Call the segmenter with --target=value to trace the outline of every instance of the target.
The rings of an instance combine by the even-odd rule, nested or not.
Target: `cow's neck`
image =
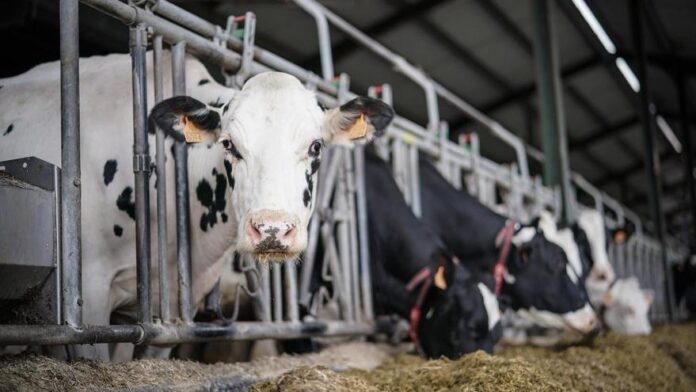
[[[210,291],[222,272],[222,266],[226,260],[225,256],[231,254],[237,241],[237,234],[238,220],[232,207],[231,194],[224,163],[224,158],[220,150],[202,144],[189,148],[188,158],[190,215],[192,239],[192,259],[196,261],[192,265],[193,275],[198,278],[194,282],[195,301]],[[209,186],[213,193],[213,204],[220,203],[223,193],[215,191],[224,184],[224,208],[218,210],[218,206],[210,206],[207,197],[201,198],[200,193],[206,191]]]

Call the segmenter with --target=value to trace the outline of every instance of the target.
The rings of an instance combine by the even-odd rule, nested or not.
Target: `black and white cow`
[[[543,327],[568,328],[585,333],[591,332],[596,326],[596,318],[583,290],[576,283],[577,279],[562,248],[548,239],[543,231],[534,226],[518,226],[511,235],[509,252],[504,261],[506,269],[499,299],[507,303],[523,317]],[[493,274],[504,244],[499,241],[511,227],[507,219],[481,204],[476,198],[464,191],[459,191],[450,184],[426,158],[421,157],[419,166],[421,183],[422,218],[426,225],[442,238],[448,248],[461,260],[469,266],[485,273]]]
[[[468,268],[451,256],[440,239],[417,219],[405,202],[388,165],[368,149],[365,169],[370,237],[370,254],[374,303],[380,314],[397,314],[411,320],[411,337],[418,342],[427,356],[457,358],[463,354],[481,349],[491,353],[495,344],[501,337],[499,306],[494,294],[470,272]],[[423,303],[418,303],[421,294]]]
[[[294,76],[275,72],[263,73],[248,80],[241,91],[227,88],[215,82],[202,63],[190,57],[186,60],[186,97],[171,98],[154,107],[149,121],[167,132],[168,250],[170,282],[176,282],[173,156],[169,153],[174,139],[181,139],[182,130],[198,132],[202,141],[189,147],[189,202],[191,213],[191,250],[194,303],[198,305],[215,284],[232,251],[248,253],[261,260],[293,260],[304,250],[307,240],[307,223],[312,211],[316,175],[324,146],[335,142],[347,144],[353,143],[351,127],[359,119],[365,119],[367,126],[362,139],[369,139],[383,130],[393,118],[393,110],[387,105],[371,98],[357,98],[338,108],[322,111],[313,92],[307,89]],[[134,194],[133,190],[131,61],[128,55],[114,54],[80,59],[83,279],[84,323],[94,325],[107,325],[113,312],[133,319],[136,313]],[[40,65],[19,76],[0,80],[0,125],[5,131],[0,136],[0,161],[33,155],[60,166],[60,63],[54,62]],[[171,95],[172,74],[164,71],[165,96]],[[178,314],[175,297],[176,283],[171,283],[172,314]],[[148,87],[148,104],[154,102],[152,83]],[[153,293],[157,293],[157,272],[153,270]],[[149,192],[155,192],[158,179],[152,178]],[[107,353],[103,348],[93,355],[105,358]],[[151,197],[151,211],[155,211],[155,198]],[[154,228],[156,216],[153,212],[150,218]],[[154,135],[150,136],[150,145],[154,147]],[[152,249],[158,249],[153,237]]]
[[[609,239],[616,245],[624,242],[628,237],[628,231],[624,228],[608,230],[600,213],[594,209],[582,209],[572,227],[559,230],[564,236],[565,241],[562,245],[569,257],[578,258],[580,266],[577,273],[581,278],[580,284],[585,286],[588,296],[600,319],[606,328],[624,334],[630,335],[647,334],[651,332],[651,328],[648,313],[652,301],[653,295],[651,291],[641,289],[636,277],[617,278],[609,259],[608,251]]]

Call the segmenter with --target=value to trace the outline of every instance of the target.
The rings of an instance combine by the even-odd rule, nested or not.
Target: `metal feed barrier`
[[[114,17],[130,27],[130,46],[133,68],[135,210],[136,220],[138,324],[87,326],[82,323],[80,216],[80,178],[78,40],[77,0],[62,0],[60,7],[61,35],[62,151],[62,173],[55,174],[60,185],[53,188],[61,210],[54,215],[60,234],[55,254],[60,256],[51,264],[56,271],[56,317],[48,322],[0,325],[0,345],[23,344],[57,345],[66,344],[125,342],[140,344],[166,344],[224,339],[285,339],[312,336],[368,335],[390,330],[390,323],[376,319],[372,311],[363,157],[363,149],[333,148],[326,154],[318,183],[317,205],[309,227],[309,245],[301,264],[287,263],[269,269],[244,258],[240,263],[248,285],[237,287],[237,301],[242,290],[247,292],[259,321],[236,321],[236,311],[228,319],[221,313],[219,286],[208,296],[205,306],[219,316],[219,323],[195,323],[191,291],[187,163],[187,149],[183,143],[176,144],[175,156],[178,293],[179,320],[170,316],[168,295],[159,295],[158,316],[153,316],[150,283],[149,175],[150,161],[147,133],[146,48],[152,44],[156,102],[164,100],[162,76],[164,44],[170,44],[172,53],[173,95],[185,94],[184,60],[187,52],[223,68],[227,86],[239,87],[249,76],[274,69],[292,74],[315,90],[321,102],[330,107],[353,98],[347,74],[334,78],[329,32],[329,22],[390,63],[424,89],[429,122],[425,127],[397,115],[385,138],[376,143],[381,154],[391,161],[396,179],[415,215],[420,215],[418,153],[434,158],[442,174],[458,188],[466,187],[486,205],[523,222],[546,208],[558,215],[561,202],[558,191],[542,186],[539,178],[530,178],[526,155],[541,161],[544,154],[524,144],[520,139],[403,59],[312,0],[294,0],[316,20],[319,36],[322,78],[254,44],[255,17],[252,13],[230,18],[226,30],[187,12],[165,0],[144,0],[125,3],[115,0],[80,0],[85,4]],[[636,274],[643,285],[654,289],[657,295],[652,317],[664,321],[667,304],[657,242],[640,232],[624,247],[611,249],[619,275]],[[502,166],[480,155],[478,138],[474,133],[461,138],[459,145],[448,140],[448,125],[439,119],[438,97],[446,100],[513,148],[517,159],[514,165]],[[166,186],[157,187],[157,240],[160,293],[167,293]],[[164,135],[159,130],[156,137],[156,169],[159,180],[164,181]],[[315,314],[324,314],[328,304],[338,310],[330,320],[300,319],[300,305]],[[322,278],[332,285],[311,294],[312,271],[319,262],[322,266]],[[368,93],[390,103],[393,93],[389,85],[371,87]],[[611,205],[611,199],[599,192],[598,206]],[[678,259],[686,250],[676,246],[667,251]],[[617,204],[623,220],[629,211]],[[630,218],[640,228],[641,222],[634,214]],[[576,181],[579,188],[590,185]]]

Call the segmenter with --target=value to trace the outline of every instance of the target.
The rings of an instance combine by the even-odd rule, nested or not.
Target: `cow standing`
[[[492,354],[495,343],[502,337],[498,302],[489,288],[447,251],[442,241],[419,221],[405,202],[388,165],[369,149],[366,154],[366,166],[365,170],[370,238],[370,250],[373,296],[378,313],[386,314],[395,313],[411,321],[411,336],[421,347],[426,356],[457,358],[463,354],[482,349]]]
[[[333,142],[349,144],[353,141],[351,128],[358,120],[367,123],[361,139],[369,139],[388,125],[394,113],[388,105],[370,98],[357,98],[340,107],[323,112],[314,93],[289,74],[270,72],[252,77],[239,92],[216,83],[201,63],[194,58],[186,58],[186,97],[175,97],[158,104],[149,119],[168,134],[166,142],[169,282],[176,282],[175,252],[174,161],[171,151],[174,139],[181,140],[184,129],[201,135],[202,142],[189,145],[188,162],[193,304],[199,304],[217,281],[232,251],[250,254],[258,259],[282,261],[295,259],[306,247],[308,222],[313,208],[316,175],[324,145]],[[130,57],[124,53],[80,59],[80,114],[82,182],[82,218],[84,323],[92,325],[107,325],[114,314],[125,320],[135,320],[137,310],[135,260],[135,221],[132,165],[133,125]],[[0,127],[7,130],[0,136],[0,161],[34,155],[60,167],[60,83],[59,62],[40,65],[19,76],[0,80]],[[166,68],[163,76],[166,96],[171,94],[172,77]],[[108,357],[105,344],[86,355],[103,359]],[[157,178],[153,175],[150,182],[150,193],[156,192]],[[147,102],[154,103],[153,86],[150,81]],[[152,289],[157,294],[157,273],[153,270]],[[176,299],[176,284],[170,284],[169,296]],[[176,301],[171,301],[173,315],[177,314]],[[156,225],[156,215],[151,213],[151,225]],[[151,211],[155,211],[155,198],[151,198]],[[150,144],[154,146],[154,135],[150,135]],[[157,249],[154,237],[151,249]]]

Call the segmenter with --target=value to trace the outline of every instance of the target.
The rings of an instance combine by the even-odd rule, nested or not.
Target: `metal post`
[[[369,228],[367,216],[365,173],[365,161],[364,148],[361,146],[357,146],[354,151],[355,170],[356,170],[357,215],[359,240],[360,280],[360,286],[362,294],[362,300],[363,320],[372,320],[374,316],[372,301],[372,296],[370,274],[369,243],[368,245]]]
[[[296,265],[292,262],[287,262],[283,264],[285,280],[285,305],[286,317],[288,321],[295,322],[299,321],[298,295],[297,292],[297,276]]]
[[[688,98],[686,88],[687,81],[680,69],[680,71],[676,80],[677,84],[679,99],[680,116],[683,140],[683,154],[685,158],[684,163],[684,167],[688,191],[691,214],[691,224],[687,218],[686,232],[688,239],[689,248],[692,253],[696,253],[696,224],[696,184],[694,180],[694,175],[696,173],[694,165],[693,148],[689,120]]]
[[[668,319],[673,321],[672,281],[666,253],[663,216],[661,202],[661,191],[659,161],[659,155],[655,142],[654,106],[650,103],[651,97],[647,77],[647,64],[642,22],[644,9],[642,0],[631,0],[630,7],[633,40],[637,59],[637,74],[640,84],[639,96],[640,100],[640,114],[643,127],[645,170],[649,186],[649,198],[651,209],[651,215],[661,250],[661,255],[665,279],[664,291],[665,289]]]
[[[179,292],[179,309],[180,317],[186,322],[191,322],[193,317],[190,253],[189,197],[188,186],[187,159],[187,146],[185,141],[175,141],[175,165],[177,236],[177,257]],[[186,95],[185,68],[185,59],[186,41],[181,41],[172,46],[172,60],[173,96]]]
[[[61,112],[61,164],[62,168],[61,185],[61,255],[62,319],[65,324],[76,327],[81,326],[82,322],[81,241],[81,188],[79,98],[79,31],[78,0],[60,0],[60,12]]]
[[[545,184],[549,186],[559,186],[561,190],[562,205],[561,222],[567,224],[573,222],[572,199],[572,192],[570,186],[568,155],[564,111],[562,100],[562,84],[560,76],[557,45],[553,29],[553,22],[550,15],[550,0],[537,0],[532,2],[534,23],[536,76],[539,99],[539,112],[542,135],[542,145],[545,158],[544,163],[544,176]]]
[[[169,286],[168,275],[168,246],[166,206],[166,179],[165,142],[165,135],[162,129],[157,128],[156,133],[156,166],[157,186],[158,258],[159,286],[159,297],[160,319],[167,322],[170,318]],[[155,103],[156,104],[162,101],[164,92],[162,66],[162,51],[163,39],[161,35],[158,35],[153,38],[153,63]]]
[[[135,180],[136,251],[137,283],[137,295],[139,307],[139,322],[152,322],[150,295],[150,225],[149,202],[149,185],[150,161],[147,128],[147,93],[146,70],[146,56],[147,38],[145,26],[140,24],[130,28],[130,46],[132,65],[133,123],[134,124],[133,169]]]

